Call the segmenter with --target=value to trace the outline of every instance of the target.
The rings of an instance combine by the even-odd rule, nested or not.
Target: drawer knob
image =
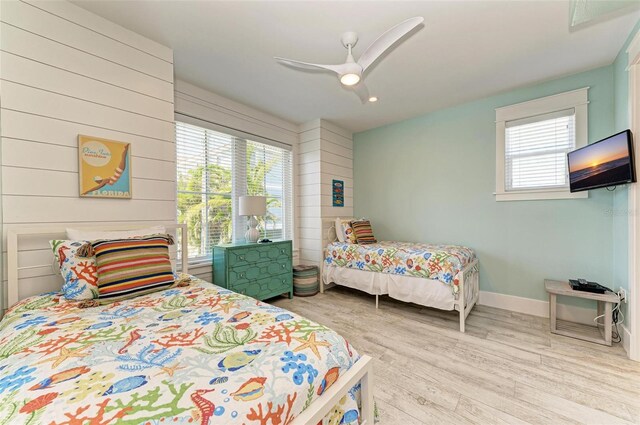
[[[245,276],[245,274],[244,273],[240,273],[239,276],[240,278],[244,278]]]
[[[245,257],[243,256],[239,256],[239,260],[245,260]]]
[[[281,249],[281,253],[284,254],[285,253],[285,249]]]
[[[287,265],[283,264],[281,266],[283,269],[287,267],[285,266]]]

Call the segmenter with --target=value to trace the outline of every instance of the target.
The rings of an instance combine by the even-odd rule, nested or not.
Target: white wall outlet
[[[620,287],[618,293],[618,294],[623,301],[624,302],[626,303],[627,301],[627,292],[625,288]]]

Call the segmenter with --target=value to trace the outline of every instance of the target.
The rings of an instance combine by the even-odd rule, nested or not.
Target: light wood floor
[[[272,303],[330,327],[341,334],[360,352],[374,357],[375,396],[383,425],[402,424],[617,424],[640,423],[640,364],[627,359],[621,346],[606,347],[549,333],[549,324],[547,319],[477,305],[468,317],[466,334],[458,333],[458,314],[398,302],[387,297],[380,297],[380,308],[376,311],[373,296],[337,286],[315,297],[271,300]]]

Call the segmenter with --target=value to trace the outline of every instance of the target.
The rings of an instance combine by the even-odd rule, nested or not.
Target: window
[[[246,229],[246,218],[237,216],[237,198],[242,195],[263,195],[267,197],[267,215],[258,218],[264,237],[272,239],[286,239],[292,237],[292,155],[289,149],[180,122],[176,122],[177,164],[177,194],[178,222],[188,224],[189,259],[209,259],[213,245],[243,240]]]
[[[586,144],[587,136],[587,88],[496,109],[496,201],[577,198],[587,197],[587,193],[570,194],[568,183],[567,153]]]
[[[573,108],[555,113],[547,114],[536,117],[506,122],[505,147],[505,191],[512,191],[551,188],[566,188],[568,183],[567,176],[567,153],[575,148],[575,112]]]
[[[291,201],[287,199],[291,191],[291,152],[275,147],[247,140],[246,147],[246,176],[240,176],[241,181],[246,181],[248,195],[263,195],[267,197],[267,214],[263,217],[257,217],[266,238],[273,239],[285,239],[285,228],[292,225],[286,221],[291,218],[291,214],[285,214],[285,206]]]

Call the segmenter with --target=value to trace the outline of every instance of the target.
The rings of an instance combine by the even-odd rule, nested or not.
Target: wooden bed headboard
[[[10,307],[20,300],[19,287],[19,272],[25,270],[30,270],[47,268],[51,267],[52,260],[47,264],[36,264],[25,266],[20,266],[19,261],[19,244],[21,237],[27,237],[46,236],[52,239],[57,238],[62,239],[66,239],[66,228],[71,227],[62,225],[57,227],[43,226],[32,227],[18,226],[12,226],[7,229],[7,274],[8,278],[7,297],[7,303],[4,308]],[[187,274],[188,270],[188,243],[186,235],[187,228],[186,224],[168,223],[170,224],[158,223],[158,225],[166,228],[167,232],[174,233],[173,231],[180,229],[181,271]],[[117,231],[132,230],[149,227],[148,223],[143,224],[141,223],[129,224],[126,223],[118,225],[90,226],[70,226],[76,229],[99,231]],[[174,248],[172,262],[178,258]],[[50,258],[53,259],[53,253]]]

